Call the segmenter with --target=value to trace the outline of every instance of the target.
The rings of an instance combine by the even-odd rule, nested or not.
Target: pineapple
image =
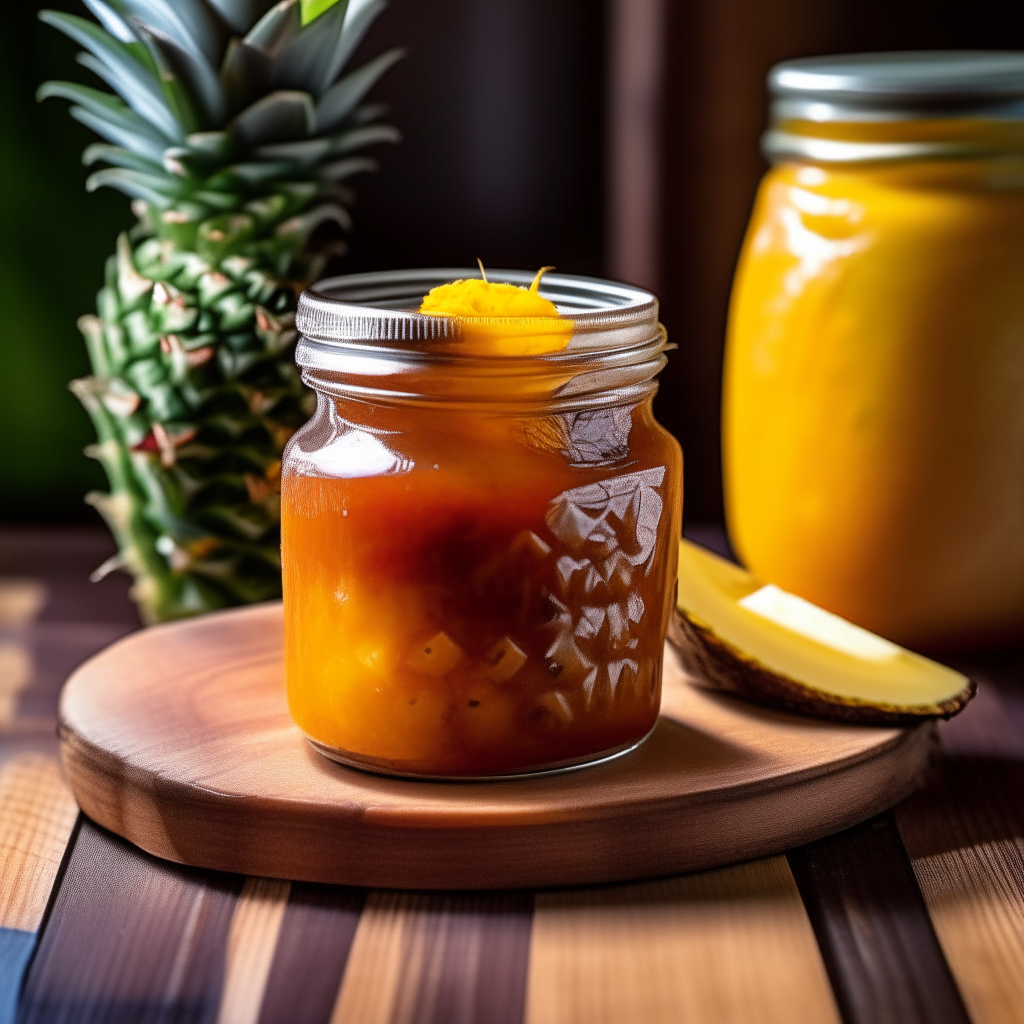
[[[46,82],[38,95],[72,100],[71,114],[103,139],[85,149],[83,163],[108,165],[88,176],[86,188],[113,187],[130,196],[137,225],[119,237],[97,300],[97,314],[80,318],[93,374],[70,384],[94,422],[99,441],[87,450],[106,470],[111,493],[86,496],[107,521],[120,549],[93,577],[121,567],[134,575],[133,595],[145,621],[153,622],[280,596],[279,488],[282,447],[314,407],[292,361],[296,296],[343,247],[338,236],[350,225],[348,178],[376,166],[360,149],[398,138],[395,128],[377,122],[382,108],[363,102],[369,90],[402,53],[394,49],[345,74],[345,65],[386,0],[193,0],[83,0],[98,22],[46,10],[39,17],[84,47],[78,59],[117,94],[68,82]]]

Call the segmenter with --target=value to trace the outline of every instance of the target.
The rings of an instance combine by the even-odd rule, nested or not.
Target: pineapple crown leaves
[[[273,6],[265,0],[83,0],[97,22],[55,11],[42,11],[39,17],[84,47],[77,60],[107,84],[114,94],[73,82],[51,81],[41,85],[37,98],[60,97],[72,101],[71,115],[103,139],[84,150],[83,163],[108,165],[88,176],[86,188],[114,187],[134,199],[144,230],[215,259],[217,253],[204,246],[204,230],[224,240],[224,216],[234,215],[234,232],[275,237],[274,246],[295,252],[308,239],[308,231],[328,217],[347,227],[345,178],[376,167],[372,159],[347,156],[355,149],[400,138],[393,127],[375,122],[382,108],[362,102],[372,88],[404,52],[393,48],[348,74],[343,69],[387,0],[283,0]],[[267,195],[280,197],[267,217]],[[307,216],[318,201],[323,208],[320,216]],[[263,210],[245,208],[255,195]]]

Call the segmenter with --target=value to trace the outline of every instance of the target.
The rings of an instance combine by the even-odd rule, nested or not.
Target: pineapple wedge
[[[765,585],[743,569],[685,540],[680,542],[677,611],[669,634],[686,668],[702,685],[732,693],[755,703],[822,718],[869,724],[911,724],[930,718],[948,718],[962,710],[975,693],[977,684],[962,674],[898,646],[771,585]]]

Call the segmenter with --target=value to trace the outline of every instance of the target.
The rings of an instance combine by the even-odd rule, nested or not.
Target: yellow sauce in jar
[[[1024,144],[1014,153],[1023,126],[960,123],[958,142],[1003,140],[1005,154],[975,159],[914,159],[851,164],[788,160],[774,167],[762,182],[738,268],[730,313],[724,386],[723,437],[727,519],[735,550],[754,573],[866,627],[909,646],[938,646],[1007,639],[1024,629]],[[834,139],[893,139],[894,125],[795,125],[787,128]],[[927,133],[901,122],[897,132],[910,139]]]

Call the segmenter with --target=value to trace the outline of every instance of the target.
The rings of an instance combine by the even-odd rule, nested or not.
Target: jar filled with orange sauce
[[[612,282],[549,273],[541,289],[558,316],[482,318],[419,313],[422,297],[444,282],[476,275],[469,270],[418,270],[347,276],[325,281],[304,293],[299,303],[297,363],[319,399],[316,414],[290,441],[283,460],[282,535],[288,701],[295,722],[319,751],[340,762],[381,773],[438,778],[482,778],[573,767],[628,751],[649,735],[659,712],[663,642],[673,601],[681,507],[681,450],[653,417],[652,402],[667,343],[652,294]],[[493,271],[487,277],[525,287],[533,275]]]
[[[736,275],[730,311],[724,383],[723,440],[727,521],[736,552],[755,574],[904,645],[935,648],[1005,642],[1024,637],[1024,54],[906,53],[792,60],[772,70],[773,122],[764,146],[773,165],[761,185]]]

